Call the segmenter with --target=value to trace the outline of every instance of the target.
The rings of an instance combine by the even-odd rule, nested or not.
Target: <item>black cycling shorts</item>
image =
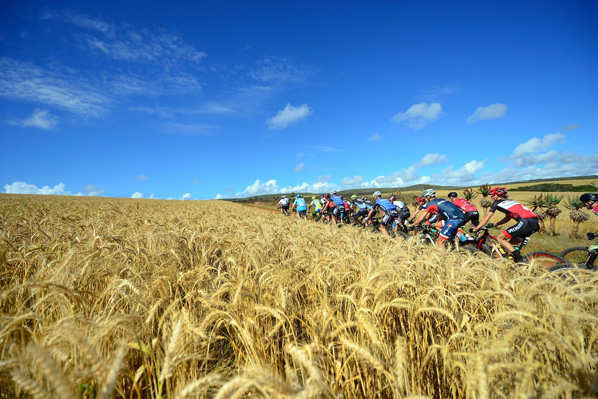
[[[479,223],[479,212],[464,212],[465,216],[463,220],[462,226],[466,225],[470,220],[472,225],[473,226],[477,226]]]
[[[381,221],[381,225],[386,226],[391,225],[395,218],[396,219],[398,217],[398,213],[395,209],[395,211],[391,211],[385,214]]]
[[[525,219],[521,219],[516,225],[510,227],[503,231],[504,235],[509,238],[525,238],[538,231],[539,231],[539,224],[537,218],[529,218]]]

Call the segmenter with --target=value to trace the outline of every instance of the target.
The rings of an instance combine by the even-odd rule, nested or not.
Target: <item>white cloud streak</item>
[[[442,115],[442,109],[441,104],[436,102],[431,104],[424,102],[412,105],[406,112],[394,115],[391,119],[394,122],[399,124],[404,122],[411,128],[416,130],[424,128],[428,123],[437,119]]]
[[[312,109],[306,104],[299,106],[292,106],[291,104],[287,104],[283,110],[278,111],[277,115],[267,120],[266,124],[270,130],[282,129],[287,127],[290,124],[305,120],[313,113]]]
[[[57,116],[51,114],[49,110],[36,109],[33,114],[26,118],[22,120],[11,120],[8,122],[9,124],[23,127],[33,127],[45,130],[50,130],[54,128],[59,124],[60,120]]]
[[[505,104],[496,103],[486,107],[478,107],[474,113],[467,119],[467,123],[472,123],[484,120],[489,120],[506,117],[507,107]]]

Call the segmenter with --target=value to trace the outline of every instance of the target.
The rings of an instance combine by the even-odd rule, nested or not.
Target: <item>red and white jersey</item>
[[[596,204],[592,210],[597,216],[598,214],[598,204]]]
[[[498,210],[504,213],[508,216],[517,221],[524,219],[533,218],[537,218],[537,215],[532,211],[520,203],[513,200],[507,199],[500,199],[495,201],[490,208],[491,213]]]
[[[461,198],[455,198],[452,202],[459,208],[464,212],[478,212],[477,208],[470,202],[465,199]]]

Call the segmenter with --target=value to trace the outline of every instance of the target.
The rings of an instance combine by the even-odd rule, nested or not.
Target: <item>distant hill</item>
[[[567,177],[556,178],[527,180],[499,183],[494,183],[493,186],[509,186],[511,191],[561,192],[598,192],[598,175],[591,175],[587,176]],[[431,188],[438,191],[455,191],[462,190],[466,188],[474,188],[477,186],[448,186],[425,184],[417,184],[409,186],[397,188],[396,187],[378,188],[366,188],[342,190],[338,191],[341,196],[349,197],[354,194],[361,196],[371,196],[374,191],[378,190],[384,193],[396,192],[399,190],[404,193],[421,191],[426,188]],[[277,199],[284,194],[294,198],[295,192],[286,193],[268,194],[242,198],[230,198],[225,200],[236,202],[249,202],[272,201]],[[590,180],[597,179],[597,181],[585,184],[576,185],[562,181]],[[320,195],[323,193],[312,193],[300,192],[304,197],[310,198],[314,195]],[[523,186],[516,186],[521,183]]]

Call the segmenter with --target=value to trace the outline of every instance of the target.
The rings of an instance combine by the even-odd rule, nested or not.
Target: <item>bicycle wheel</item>
[[[436,244],[435,240],[427,234],[423,233],[418,236],[418,242],[421,244],[426,245],[435,246]]]
[[[401,231],[398,231],[394,233],[396,238],[397,237],[406,240],[409,238],[408,234],[405,233]]]
[[[524,256],[525,262],[528,263],[533,263],[537,266],[541,267],[548,270],[560,264],[568,264],[567,260],[556,254],[549,252],[540,251],[536,251],[528,254]]]
[[[559,255],[567,260],[567,262],[577,265],[580,264],[585,263],[588,257],[588,247],[575,246],[577,247],[571,247],[566,249],[562,251]]]

